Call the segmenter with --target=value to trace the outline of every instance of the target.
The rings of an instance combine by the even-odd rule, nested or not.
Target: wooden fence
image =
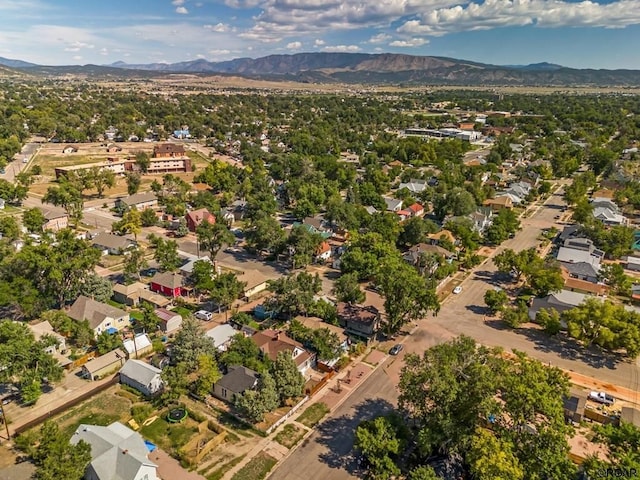
[[[112,379],[107,382],[98,385],[94,388],[77,396],[45,413],[30,421],[13,428],[13,435],[18,435],[44,422],[48,419],[70,408],[118,383],[119,375],[116,374]]]

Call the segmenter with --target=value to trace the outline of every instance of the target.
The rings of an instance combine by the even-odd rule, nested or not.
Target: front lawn
[[[325,415],[330,411],[327,405],[323,402],[319,402],[311,405],[297,418],[297,421],[302,424],[309,428],[313,428],[316,424],[320,422]]]
[[[277,460],[264,452],[261,452],[238,471],[232,478],[232,480],[264,480],[266,477],[277,462]]]
[[[283,428],[274,438],[277,442],[289,449],[296,445],[305,435],[306,431],[299,427],[293,424],[286,424]]]

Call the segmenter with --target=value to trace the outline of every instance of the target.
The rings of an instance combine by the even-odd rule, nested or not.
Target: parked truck
[[[590,391],[588,398],[593,401],[606,405],[613,405],[615,402],[615,398],[612,396],[604,392]]]

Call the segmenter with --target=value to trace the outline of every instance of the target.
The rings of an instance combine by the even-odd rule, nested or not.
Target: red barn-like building
[[[165,272],[166,273],[158,273],[151,279],[150,286],[150,290],[173,298],[185,295],[183,287],[183,278],[181,274]]]

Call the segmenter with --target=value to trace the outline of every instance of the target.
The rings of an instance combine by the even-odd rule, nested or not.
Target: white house
[[[75,445],[81,441],[88,443],[91,447],[91,461],[85,472],[85,480],[157,480],[157,465],[148,459],[149,450],[140,435],[119,422],[115,422],[108,426],[101,426],[81,424],[70,439],[70,443]]]
[[[120,371],[120,383],[127,385],[139,391],[146,396],[152,396],[158,393],[163,389],[164,385],[161,375],[161,370],[146,362],[134,359],[130,359],[124,365]]]
[[[384,197],[384,199],[386,206],[386,210],[392,212],[397,212],[401,210],[402,209],[403,201],[399,199]]]

